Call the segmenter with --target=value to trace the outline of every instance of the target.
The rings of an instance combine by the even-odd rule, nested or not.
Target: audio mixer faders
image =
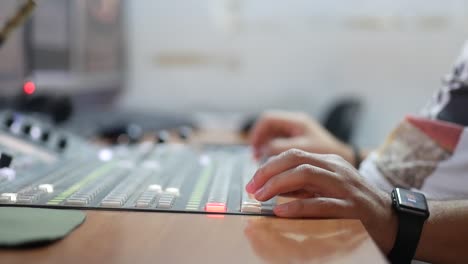
[[[163,144],[143,143],[135,145],[124,145],[111,148],[100,149],[75,136],[63,131],[52,133],[40,126],[36,120],[23,117],[18,119],[3,113],[3,128],[0,132],[0,152],[4,153],[0,160],[0,206],[29,206],[38,207],[152,211],[239,214],[272,214],[273,200],[262,203],[252,198],[245,192],[244,187],[257,168],[257,163],[253,161],[248,147],[235,145],[212,145],[194,146],[183,144]],[[42,140],[42,131],[47,132],[47,141]],[[31,131],[36,131],[36,135],[31,135]],[[28,128],[22,129],[26,123]]]

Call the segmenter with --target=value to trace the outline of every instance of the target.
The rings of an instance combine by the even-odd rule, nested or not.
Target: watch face
[[[423,194],[406,190],[398,188],[397,189],[398,197],[398,201],[400,205],[413,209],[421,210],[422,211],[426,211],[428,210],[425,197]]]

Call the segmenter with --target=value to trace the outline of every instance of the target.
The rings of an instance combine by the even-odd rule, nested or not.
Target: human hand
[[[392,248],[395,239],[397,227],[397,219],[392,207],[390,195],[367,183],[353,166],[337,155],[325,155],[308,153],[297,149],[292,149],[271,158],[259,168],[246,187],[247,192],[254,194],[256,199],[260,201],[266,201],[278,195],[285,195],[300,198],[284,204],[278,205],[273,209],[276,216],[296,218],[302,217],[321,218],[335,218],[360,219],[364,226],[380,248],[386,253]]]
[[[351,163],[355,163],[354,158],[353,149],[336,138],[316,121],[312,119],[304,113],[296,112],[271,111],[263,114],[255,124],[249,137],[254,153],[256,159],[275,155],[292,148],[296,148],[315,153],[328,154],[336,154],[341,156]]]

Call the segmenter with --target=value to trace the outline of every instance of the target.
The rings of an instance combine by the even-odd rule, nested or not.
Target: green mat
[[[66,210],[42,209],[36,208],[8,207],[0,207],[0,247],[23,247],[45,245],[51,243],[64,237],[81,224],[85,220],[85,215],[82,211]]]

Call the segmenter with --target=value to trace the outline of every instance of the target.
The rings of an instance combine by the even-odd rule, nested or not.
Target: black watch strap
[[[398,230],[395,243],[393,248],[390,252],[388,256],[391,263],[396,264],[409,264],[415,255],[418,244],[425,220],[425,218],[420,216],[415,215],[411,215],[397,212],[399,220]]]

